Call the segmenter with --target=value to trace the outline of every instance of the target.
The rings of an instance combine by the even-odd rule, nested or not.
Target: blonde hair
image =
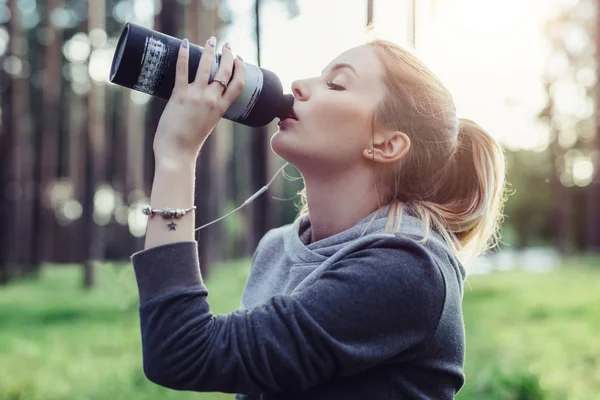
[[[464,262],[468,262],[497,244],[499,237],[497,229],[502,215],[505,179],[505,164],[503,151],[497,142],[482,128],[471,120],[457,118],[455,105],[451,94],[434,74],[412,54],[394,43],[383,40],[374,40],[366,45],[374,50],[383,66],[385,93],[384,99],[373,113],[373,128],[379,126],[404,132],[410,138],[411,146],[407,154],[391,167],[383,165],[378,166],[378,176],[386,190],[377,194],[389,208],[385,231],[394,232],[399,229],[403,211],[415,216],[423,222],[426,229],[422,242],[426,241],[433,228]],[[305,188],[300,193],[301,199],[300,217],[308,212]]]

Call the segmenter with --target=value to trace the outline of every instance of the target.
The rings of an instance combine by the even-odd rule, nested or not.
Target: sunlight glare
[[[579,157],[574,161],[573,168],[573,178],[574,182],[577,186],[584,187],[590,184],[592,180],[594,169],[592,162],[588,157]]]
[[[541,78],[546,64],[547,52],[540,25],[551,14],[551,3],[544,0],[508,0],[501,2],[474,0],[453,0],[449,1],[438,1],[438,7],[422,40],[418,52],[454,95],[459,115],[473,119],[484,127],[494,137],[513,148],[534,148],[547,140],[539,136],[541,132],[536,120],[538,112],[546,104]],[[547,137],[547,131],[542,134]]]
[[[506,0],[498,3],[487,0],[425,0],[417,2],[416,53],[440,78],[454,96],[459,116],[473,119],[504,144],[514,148],[538,149],[546,145],[548,133],[536,120],[546,101],[542,79],[549,54],[548,46],[543,37],[542,24],[554,11],[559,0]],[[333,59],[345,50],[365,42],[368,37],[366,26],[366,2],[354,0],[330,0],[326,2],[299,0],[300,16],[290,20],[284,7],[278,2],[264,2],[262,17],[266,22],[262,28],[262,65],[280,76],[285,91],[289,92],[293,80],[320,75],[322,69]],[[411,13],[410,0],[375,0],[374,5],[374,37],[391,40],[409,49],[412,29],[409,20]],[[235,52],[251,63],[256,63],[253,11],[251,0],[231,0],[235,5],[232,16],[236,22],[225,30],[218,41],[231,41]],[[590,82],[589,74],[581,76],[585,81]]]

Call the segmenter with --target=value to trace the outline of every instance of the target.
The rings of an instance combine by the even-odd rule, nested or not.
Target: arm
[[[288,296],[276,296],[260,307],[216,316],[210,312],[207,290],[199,278],[196,248],[193,243],[178,243],[139,253],[133,257],[140,290],[140,314],[145,372],[148,378],[158,384],[175,389],[186,390],[255,393],[309,388],[332,377],[352,375],[391,359],[407,360],[415,356],[426,344],[436,328],[445,296],[444,284],[439,270],[424,249],[412,240],[391,237],[334,264],[315,283],[298,293]]]
[[[171,208],[187,209],[194,205],[194,181],[196,159],[204,142],[218,121],[242,90],[245,79],[245,66],[238,58],[234,61],[231,49],[224,45],[219,68],[212,83],[208,83],[214,57],[216,39],[212,38],[207,42],[193,82],[188,84],[189,54],[188,40],[184,39],[178,55],[175,87],[159,122],[153,145],[155,157],[155,172],[150,201],[153,209]],[[177,229],[173,230],[167,225],[170,221],[158,216],[149,218],[146,235],[145,249],[167,244],[195,240],[193,212],[175,220]],[[230,82],[225,90],[217,80]],[[235,74],[232,72],[235,65]]]

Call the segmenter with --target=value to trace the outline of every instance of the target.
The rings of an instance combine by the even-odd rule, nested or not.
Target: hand
[[[177,61],[175,84],[173,91],[159,122],[153,145],[156,161],[164,161],[191,160],[195,161],[204,142],[217,123],[232,103],[238,96],[244,87],[246,72],[244,63],[238,59],[234,59],[232,52],[228,44],[223,47],[220,65],[212,83],[208,83],[215,54],[215,47],[216,39],[212,37],[207,42],[197,70],[195,79],[192,83],[188,83],[189,66],[189,42],[185,38],[180,48]],[[226,88],[216,80],[221,80],[229,83]],[[231,81],[232,73],[235,67],[235,72]]]

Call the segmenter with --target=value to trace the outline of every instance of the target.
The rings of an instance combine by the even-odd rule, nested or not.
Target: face
[[[365,150],[370,147],[372,127],[370,117],[384,96],[382,79],[383,69],[374,51],[365,45],[348,50],[334,59],[323,71],[321,76],[293,82],[292,89],[295,97],[294,110],[297,120],[288,119],[280,125],[279,131],[272,137],[271,146],[274,152],[297,168],[302,173],[313,171],[320,173],[342,171],[347,171],[365,161]]]

